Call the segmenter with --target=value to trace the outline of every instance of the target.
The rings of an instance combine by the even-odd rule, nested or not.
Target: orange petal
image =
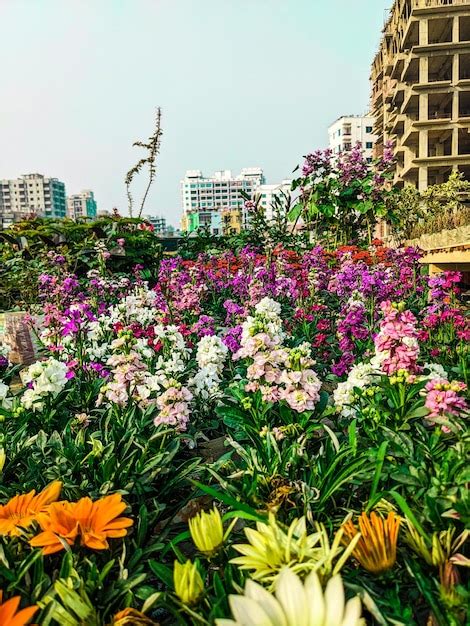
[[[0,623],[3,625],[8,624],[15,614],[17,610],[20,603],[20,596],[16,596],[6,601],[6,602],[0,606]]]
[[[29,623],[34,614],[38,611],[39,607],[34,605],[21,610],[15,615],[15,616],[8,624],[8,626],[24,626]]]
[[[63,483],[60,481],[54,481],[49,485],[41,492],[36,496],[34,504],[36,511],[40,511],[44,507],[49,504],[58,500],[62,487]]]

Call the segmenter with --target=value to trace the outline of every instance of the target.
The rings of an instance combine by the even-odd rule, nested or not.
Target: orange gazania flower
[[[0,624],[3,626],[24,626],[30,622],[30,620],[38,610],[38,606],[34,605],[18,611],[18,609],[20,602],[20,597],[18,596],[13,597],[3,603],[3,591],[0,590]]]
[[[118,516],[125,510],[127,504],[123,502],[120,494],[114,494],[100,499],[94,502],[89,497],[81,498],[77,503],[61,502],[51,504],[46,515],[42,516],[39,521],[42,531],[29,542],[32,547],[41,547],[44,554],[51,554],[62,550],[67,545],[73,545],[79,535],[81,545],[97,550],[107,549],[109,545],[107,539],[122,537],[127,534],[127,528],[134,524],[132,519]]]
[[[398,534],[401,518],[396,516],[394,512],[390,512],[386,520],[383,519],[374,512],[371,513],[370,518],[363,512],[359,519],[359,531],[350,519],[342,527],[345,534],[345,543],[347,544],[360,532],[362,535],[352,553],[358,562],[368,571],[375,574],[380,574],[389,569],[395,564],[396,558],[396,549]]]
[[[26,494],[14,496],[6,505],[0,506],[0,535],[17,536],[21,535],[23,529],[29,528],[35,520],[37,521],[38,516],[43,513],[48,505],[58,499],[63,483],[59,481],[55,481],[38,494],[33,490]]]
[[[158,626],[156,622],[155,622],[149,618],[144,614],[136,609],[130,608],[126,608],[115,615],[112,622],[110,626]]]

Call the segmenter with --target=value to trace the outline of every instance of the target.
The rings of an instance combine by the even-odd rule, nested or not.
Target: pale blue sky
[[[118,207],[124,215],[127,209],[123,176],[141,153],[130,145],[136,139],[145,139],[150,134],[155,106],[162,106],[164,134],[157,179],[147,206],[148,213],[163,214],[175,225],[180,217],[179,181],[186,169],[201,169],[208,174],[220,168],[238,171],[243,167],[262,166],[269,183],[288,177],[304,153],[327,144],[327,126],[340,115],[366,112],[369,96],[369,68],[379,40],[386,10],[393,0],[0,0],[0,179],[35,171],[64,180],[69,194],[88,187],[94,190],[100,208]]]

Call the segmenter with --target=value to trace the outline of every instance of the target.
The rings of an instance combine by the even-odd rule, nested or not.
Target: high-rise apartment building
[[[72,219],[76,219],[81,217],[96,218],[97,214],[97,205],[94,194],[91,190],[85,190],[67,197],[67,208],[68,216]]]
[[[349,150],[357,144],[360,144],[368,162],[372,162],[374,145],[377,138],[373,131],[374,121],[374,117],[370,115],[360,116],[343,116],[337,119],[328,129],[329,139],[329,148],[336,154]]]
[[[395,0],[384,29],[379,50],[373,62],[371,75],[372,91],[372,113],[376,120],[373,130],[377,133],[376,154],[381,154],[385,141],[393,141],[396,157],[395,180],[397,184],[409,183],[422,190],[433,184],[445,182],[452,170],[460,170],[470,181],[470,0]]]
[[[63,218],[66,214],[66,196],[64,183],[55,178],[48,178],[40,174],[35,173],[25,175],[17,179],[6,179],[0,180],[0,213],[4,216],[13,216],[16,220],[33,213],[41,216]]]
[[[273,212],[275,208],[276,201],[282,202],[290,196],[292,181],[285,179],[279,184],[265,184],[260,186],[257,191],[257,195],[259,195],[259,206],[263,208],[265,213],[265,216],[268,221],[273,219]]]
[[[216,171],[212,177],[205,177],[200,170],[187,170],[185,177],[181,182],[183,213],[181,224],[183,232],[192,232],[201,227],[208,227],[212,235],[219,235],[223,233],[222,216],[222,210],[226,216],[228,211],[242,211],[246,200],[244,194],[251,198],[259,187],[265,182],[263,171],[260,167],[244,168],[239,175],[234,176],[230,170]]]

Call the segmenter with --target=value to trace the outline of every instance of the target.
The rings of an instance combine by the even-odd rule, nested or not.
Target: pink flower
[[[386,301],[381,304],[381,308],[384,314],[384,318],[380,325],[380,330],[375,339],[375,345],[378,353],[387,353],[386,358],[382,362],[382,369],[387,375],[391,375],[402,369],[412,373],[416,373],[420,370],[417,362],[419,354],[419,345],[417,340],[418,334],[416,327],[416,319],[410,311],[402,310],[398,306]]]
[[[181,386],[175,381],[170,381],[171,386],[160,395],[157,400],[157,405],[160,410],[159,414],[154,420],[155,425],[165,424],[176,427],[180,431],[186,431],[190,416],[190,402],[193,398],[192,393],[185,387]]]
[[[430,410],[429,418],[442,417],[448,415],[452,415],[456,416],[460,414],[468,408],[466,400],[458,395],[462,391],[466,390],[466,384],[457,381],[451,382],[444,379],[433,379],[426,384],[426,388],[427,393],[425,403],[426,408]]]

